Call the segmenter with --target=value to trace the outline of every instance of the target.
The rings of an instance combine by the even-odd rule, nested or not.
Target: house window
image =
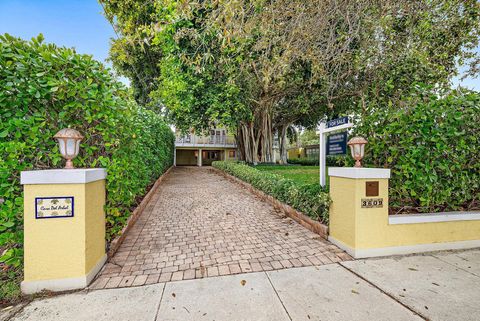
[[[235,158],[236,151],[234,150],[230,150],[229,153],[229,158]]]
[[[208,159],[213,159],[213,160],[217,159],[218,155],[218,152],[214,151],[210,151],[209,153],[208,151]]]
[[[306,156],[309,158],[318,158],[319,156],[319,149],[317,148],[310,148],[312,149],[307,149],[306,152]]]

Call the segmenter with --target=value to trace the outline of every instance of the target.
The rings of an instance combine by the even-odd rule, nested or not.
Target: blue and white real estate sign
[[[337,133],[333,134],[330,134],[327,138],[327,150],[326,148],[327,155],[331,156],[336,155],[344,155],[346,154],[347,146],[347,133],[346,131],[344,132]]]
[[[330,128],[339,126],[344,125],[349,123],[349,119],[348,116],[343,116],[345,117],[342,117],[328,121],[327,120],[326,127],[326,128]]]
[[[352,127],[354,125],[349,120],[348,116],[337,118],[329,121],[321,122],[319,126],[319,158],[320,186],[326,186],[326,155],[342,155],[346,154],[347,138],[347,134],[346,130]]]

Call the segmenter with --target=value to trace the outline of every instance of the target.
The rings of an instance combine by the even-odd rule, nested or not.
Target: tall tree
[[[202,130],[215,123],[222,123],[236,130],[237,141],[243,158],[249,162],[272,161],[273,137],[278,132],[283,147],[287,128],[293,124],[313,124],[324,117],[349,111],[364,110],[366,105],[400,104],[417,83],[427,83],[445,87],[457,71],[456,65],[467,60],[476,61],[471,49],[478,45],[479,7],[476,0],[385,0],[273,0],[201,1],[177,0],[153,0],[143,5],[143,1],[135,0],[120,1],[102,0],[110,20],[116,24],[121,36],[112,48],[112,60],[117,61],[114,65],[130,77],[146,68],[149,83],[133,82],[134,86],[144,101],[152,100],[151,105],[164,105],[166,112],[177,126],[185,129],[191,127]],[[286,154],[285,148],[281,148],[283,159]]]
[[[115,69],[130,80],[132,86],[135,99],[140,103],[144,105],[150,101],[149,94],[157,88],[157,83],[156,79],[160,73],[160,69],[159,62],[162,57],[162,46],[158,46],[152,45],[151,41],[155,32],[158,2],[150,0],[149,1],[127,0],[98,0],[103,8],[106,17],[112,25],[117,36],[117,39],[112,39],[112,43],[110,51],[110,58]]]

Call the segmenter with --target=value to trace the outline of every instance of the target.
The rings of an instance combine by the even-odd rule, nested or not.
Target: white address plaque
[[[361,201],[361,207],[364,208],[383,208],[383,198],[362,198]]]
[[[70,197],[35,197],[35,218],[38,219],[53,218],[74,217],[74,197],[68,196]]]

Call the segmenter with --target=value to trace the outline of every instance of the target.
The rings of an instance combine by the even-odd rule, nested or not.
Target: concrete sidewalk
[[[270,320],[274,321],[289,320],[423,320],[480,320],[480,249],[466,251],[433,253],[421,255],[350,261],[326,265],[279,270],[164,283],[137,287],[86,291],[33,301],[10,320],[46,320],[53,321],[114,320],[118,321],[191,320]]]

